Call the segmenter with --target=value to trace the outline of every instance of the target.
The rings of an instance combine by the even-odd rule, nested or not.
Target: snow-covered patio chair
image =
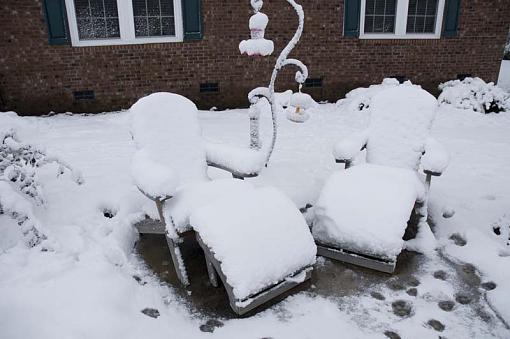
[[[395,268],[397,257],[404,247],[403,237],[409,220],[414,208],[420,217],[419,227],[427,227],[426,231],[431,232],[426,222],[427,199],[431,177],[441,175],[448,165],[448,155],[442,146],[428,136],[437,108],[437,100],[430,94],[419,87],[408,83],[382,91],[372,99],[370,124],[367,130],[350,136],[335,145],[334,154],[337,162],[345,164],[346,170],[334,173],[327,181],[315,206],[315,215],[312,226],[312,232],[318,246],[318,254],[327,257],[385,272],[392,273]],[[366,148],[366,163],[351,167],[354,158]],[[419,174],[420,164],[426,178]]]
[[[222,145],[206,145],[202,139],[195,104],[186,98],[172,93],[155,93],[141,99],[131,107],[132,121],[132,132],[137,148],[132,164],[133,177],[140,191],[156,203],[159,221],[145,221],[137,224],[138,233],[165,234],[177,276],[184,286],[189,284],[186,267],[179,247],[185,234],[195,235],[205,253],[206,263],[212,285],[217,286],[216,271],[221,278],[227,291],[233,310],[239,314],[246,313],[259,305],[292,288],[310,277],[311,267],[315,260],[316,247],[302,215],[286,196],[274,189],[254,187],[249,183],[237,178],[255,176],[264,165],[265,154],[245,148]],[[212,164],[230,171],[236,178],[212,180],[207,176],[207,166]]]

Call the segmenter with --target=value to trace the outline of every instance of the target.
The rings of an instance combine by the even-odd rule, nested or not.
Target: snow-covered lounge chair
[[[333,152],[337,162],[345,164],[346,170],[334,173],[327,181],[315,206],[315,215],[312,226],[312,232],[318,246],[318,254],[323,256],[389,273],[393,272],[396,265],[397,257],[404,247],[403,237],[414,207],[421,220],[419,227],[427,227],[426,220],[427,199],[431,177],[441,175],[448,165],[448,155],[442,146],[428,136],[437,110],[437,99],[420,87],[407,83],[383,91],[373,98],[371,104],[371,120],[367,130],[353,135],[337,143]],[[352,162],[359,153],[366,148],[366,163],[351,167]],[[425,176],[419,174],[420,164]]]
[[[287,197],[274,188],[258,188],[238,178],[255,176],[264,165],[265,155],[251,149],[224,145],[206,145],[202,139],[195,104],[186,98],[173,93],[155,93],[141,99],[131,107],[133,136],[137,149],[132,161],[132,174],[136,184],[141,192],[156,203],[159,220],[147,220],[137,224],[138,233],[165,234],[177,276],[183,285],[189,284],[186,267],[179,247],[185,234],[194,234],[204,251],[209,277],[213,286],[217,286],[217,273],[221,278],[229,296],[231,306],[236,313],[242,314],[296,286],[310,277],[316,253],[316,247],[302,215]],[[213,180],[207,176],[207,164],[211,165],[213,159],[215,166],[230,171],[237,178]]]

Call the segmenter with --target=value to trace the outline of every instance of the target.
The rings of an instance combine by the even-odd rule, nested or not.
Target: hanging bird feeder
[[[309,95],[300,91],[293,94],[290,100],[290,105],[287,109],[287,118],[291,121],[298,123],[302,123],[308,120],[310,116],[308,110],[313,106],[315,102],[310,95]]]
[[[263,13],[258,11],[261,6],[256,9],[256,13],[250,18],[249,22],[249,26],[251,34],[251,38],[248,40],[243,40],[239,45],[239,49],[242,54],[246,54],[249,56],[267,56],[272,54],[274,50],[274,46],[273,41],[264,38],[265,34],[265,30],[269,21],[267,15]]]

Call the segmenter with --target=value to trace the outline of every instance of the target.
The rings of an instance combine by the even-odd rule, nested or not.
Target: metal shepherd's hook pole
[[[304,12],[301,5],[292,0],[285,0],[292,6],[296,12],[299,20],[297,29],[293,37],[282,51],[279,56],[274,67],[268,88],[257,88],[250,92],[248,96],[250,103],[255,107],[251,109],[257,110],[256,105],[260,99],[264,97],[269,101],[271,108],[272,122],[273,130],[271,142],[266,159],[266,166],[269,161],[274,149],[278,133],[278,125],[277,118],[278,107],[275,96],[275,84],[279,71],[284,67],[288,65],[293,65],[299,68],[295,76],[296,83],[299,83],[300,88],[306,80],[308,76],[308,69],[302,62],[296,59],[289,59],[288,57],[299,41],[303,31],[304,25]],[[257,112],[251,115],[252,128],[251,129],[251,144],[252,148],[261,149],[258,122],[259,114]],[[252,7],[257,14],[262,7],[263,0],[251,0]]]

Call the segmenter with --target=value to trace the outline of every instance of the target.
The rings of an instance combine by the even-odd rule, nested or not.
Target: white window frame
[[[91,46],[123,45],[134,44],[161,43],[183,42],[183,26],[182,15],[181,0],[173,0],[174,10],[175,36],[151,37],[135,37],[133,8],[131,0],[117,0],[118,15],[119,19],[120,38],[97,39],[85,40],[80,40],[78,31],[76,13],[74,4],[74,0],[65,0],[72,46],[82,47]]]
[[[435,31],[434,33],[407,33],[407,21],[409,4],[409,0],[397,0],[397,5],[395,19],[395,33],[364,33],[365,18],[366,0],[361,0],[360,21],[360,39],[438,39],[441,37],[441,33],[443,21],[443,17],[445,5],[445,0],[439,0],[438,3]]]

